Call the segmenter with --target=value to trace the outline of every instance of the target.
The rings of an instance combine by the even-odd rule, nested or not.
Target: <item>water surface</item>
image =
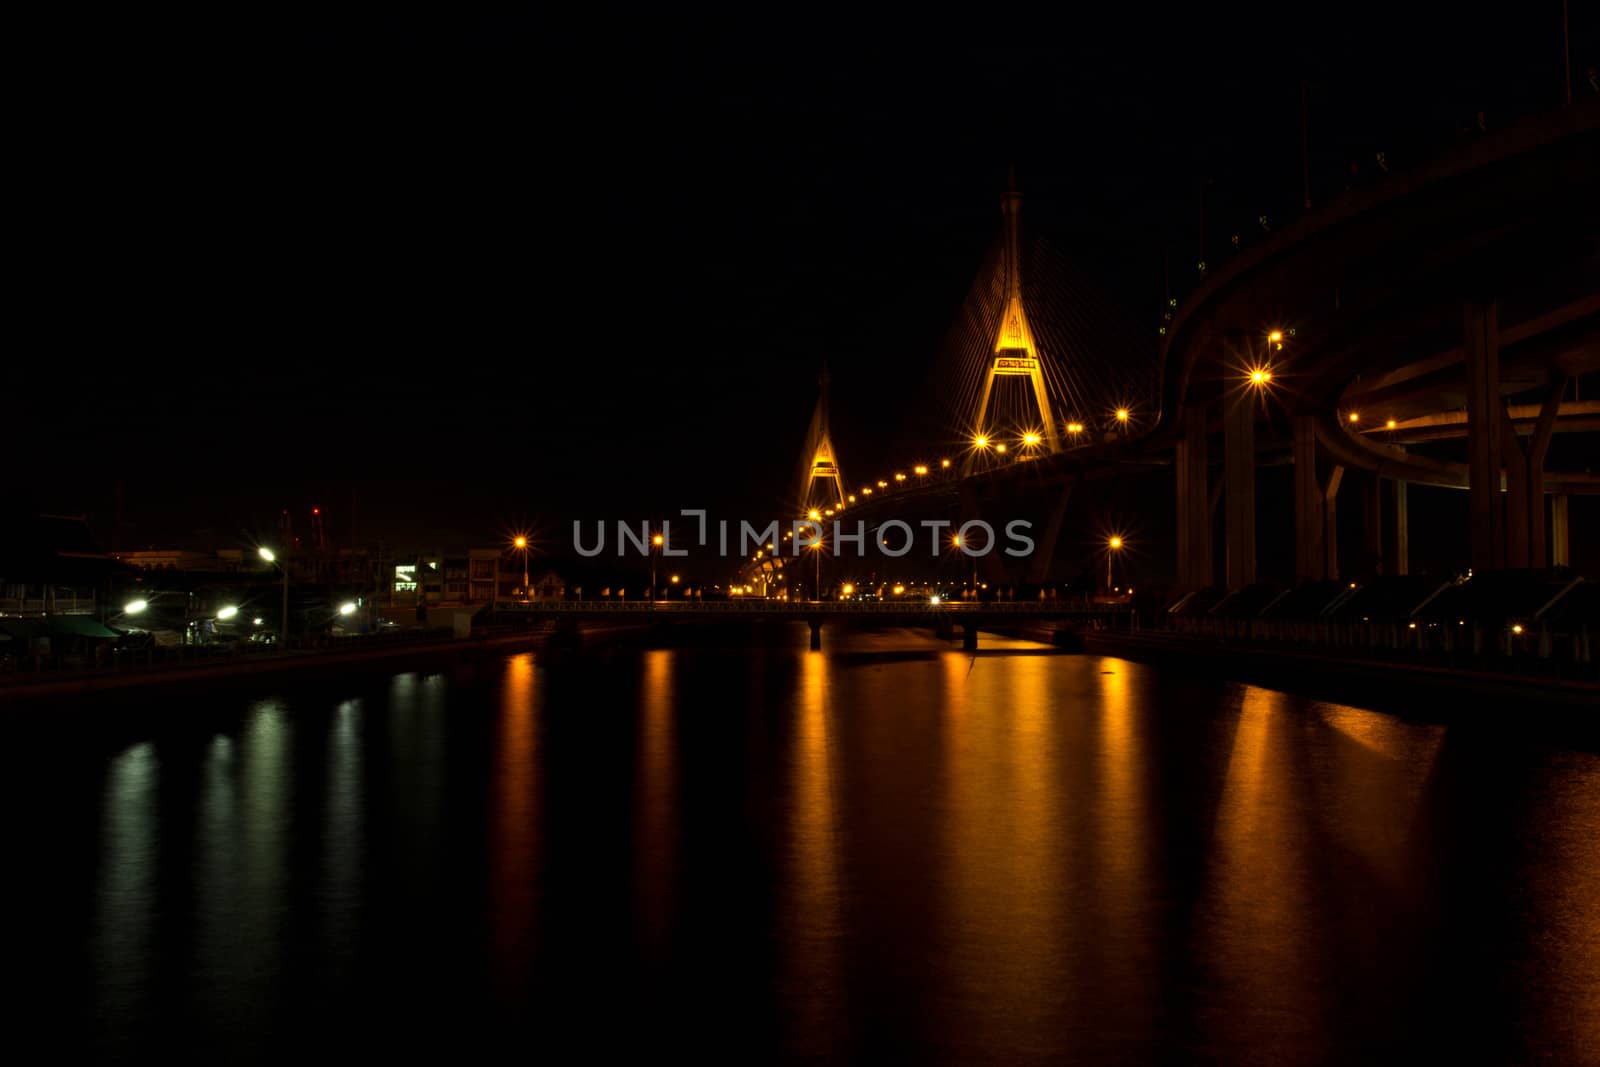
[[[10,718],[4,796],[17,931],[34,988],[16,1004],[62,1048],[132,1059],[196,1050],[250,1060],[308,1051],[468,1053],[509,1046],[543,1059],[624,1051],[758,1062],[809,1058],[933,1062],[1323,1062],[1465,1052],[1477,1059],[1591,1061],[1600,1045],[1600,757],[1475,723],[1416,721],[997,638],[975,657],[911,631],[829,635],[828,652],[810,653],[803,626],[757,648],[596,649],[543,663],[525,654],[457,670],[138,705],[123,698]]]

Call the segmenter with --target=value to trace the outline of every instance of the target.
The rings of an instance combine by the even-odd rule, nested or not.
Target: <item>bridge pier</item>
[[[1550,566],[1570,566],[1568,502],[1568,496],[1564,494],[1555,494],[1551,497]]]
[[[1464,310],[1464,348],[1466,369],[1469,511],[1472,566],[1480,572],[1505,567],[1504,517],[1500,500],[1500,464],[1503,448],[1500,439],[1502,429],[1498,358],[1498,311],[1496,300],[1468,300]]]
[[[822,651],[822,620],[818,618],[807,619],[810,633],[810,651]]]
[[[1296,550],[1296,577],[1299,582],[1321,581],[1326,575],[1327,551],[1325,545],[1326,528],[1324,486],[1318,476],[1315,430],[1316,415],[1295,415],[1293,419],[1293,450]]]
[[[963,633],[963,649],[967,651],[976,651],[978,647],[978,630],[974,623],[964,621],[962,625]]]
[[[1378,473],[1374,472],[1364,478],[1362,484],[1363,536],[1361,570],[1364,575],[1380,575],[1386,573],[1383,558],[1382,487],[1382,479]]]
[[[1392,481],[1395,522],[1395,545],[1394,574],[1402,576],[1409,574],[1409,529],[1408,482],[1402,479],[1396,479]]]
[[[1229,590],[1237,590],[1256,582],[1255,498],[1255,395],[1249,390],[1226,398],[1224,418],[1225,520],[1227,582]]]
[[[1183,409],[1183,435],[1177,444],[1175,456],[1178,570],[1180,584],[1189,589],[1205,588],[1213,584],[1212,527],[1208,480],[1206,408],[1202,403]]]

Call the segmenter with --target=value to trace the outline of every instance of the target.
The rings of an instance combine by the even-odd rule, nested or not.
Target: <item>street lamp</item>
[[[524,600],[531,599],[529,593],[528,546],[528,538],[523,535],[517,535],[513,541],[513,547],[521,552],[524,565],[523,582],[522,590]]]
[[[135,615],[144,612],[148,606],[148,602],[143,599],[135,599],[125,604],[124,611],[126,614]]]
[[[262,546],[257,549],[260,558],[278,567],[282,575],[282,599],[280,623],[279,644],[280,650],[286,650],[288,645],[287,636],[288,632],[289,574],[286,563],[277,561],[275,554],[270,548]]]
[[[651,568],[650,601],[652,608],[656,598],[656,574],[657,550],[664,545],[664,536],[658,532],[651,539],[652,548],[651,553]]]
[[[1113,564],[1115,553],[1123,547],[1123,540],[1120,536],[1114,535],[1108,539],[1107,566],[1107,587],[1108,591],[1112,588],[1113,576]]]

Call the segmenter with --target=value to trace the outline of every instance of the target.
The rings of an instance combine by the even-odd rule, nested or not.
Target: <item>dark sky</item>
[[[759,511],[783,499],[810,412],[819,362],[832,364],[837,440],[848,468],[878,470],[999,225],[998,195],[1014,162],[1026,195],[1026,224],[1096,272],[1154,328],[1167,252],[1180,289],[1198,254],[1200,183],[1209,176],[1212,237],[1259,215],[1287,218],[1299,197],[1299,81],[1308,80],[1316,197],[1332,193],[1353,160],[1369,171],[1375,146],[1397,166],[1485,114],[1491,124],[1561,101],[1561,4],[1507,5],[1491,20],[1465,18],[1455,4],[1401,21],[1397,5],[1222,14],[1205,5],[1091,14],[1059,4],[1048,18],[976,6],[957,18],[926,7],[904,21],[868,20],[847,9],[758,8],[736,18],[584,12],[489,19],[341,18],[272,26],[181,26],[69,55],[33,91],[20,211],[33,255],[21,302],[37,323],[7,357],[14,503],[89,514],[108,531],[116,483],[123,484],[123,544],[238,540],[284,507],[327,506],[343,539],[354,492],[360,535],[493,543],[504,529],[538,519],[633,517],[690,506]],[[1598,16],[1574,11],[1575,91],[1587,94]]]

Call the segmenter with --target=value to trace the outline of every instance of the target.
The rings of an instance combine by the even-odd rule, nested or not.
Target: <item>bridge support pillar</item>
[[[1568,496],[1564,494],[1555,494],[1551,497],[1550,566],[1570,566],[1569,520],[1568,515]]]
[[[1066,510],[1074,488],[1074,481],[1068,480],[1060,488],[1047,516],[1043,531],[1035,546],[1034,554],[1027,562],[1023,572],[1025,583],[1042,583],[1047,580]]]
[[[1520,441],[1505,405],[1500,403],[1498,412],[1501,422],[1501,440],[1506,468],[1506,508],[1505,531],[1507,567],[1543,568],[1547,562],[1546,550],[1547,538],[1543,484],[1544,464],[1565,386],[1564,379],[1555,384],[1544,399],[1538,420],[1525,446]]]
[[[1183,409],[1183,435],[1177,444],[1175,458],[1176,480],[1178,574],[1181,585],[1192,590],[1213,585],[1211,532],[1212,528],[1208,481],[1206,412],[1202,404]]]
[[[1293,417],[1293,449],[1296,549],[1296,579],[1301,582],[1318,581],[1326,577],[1326,568],[1324,487],[1317,473],[1317,456],[1314,415],[1298,415]]]
[[[1409,574],[1409,530],[1408,481],[1397,479],[1392,482],[1393,488],[1393,507],[1395,518],[1394,574],[1402,576]]]
[[[1226,566],[1228,588],[1235,591],[1256,581],[1255,504],[1255,398],[1253,392],[1247,390],[1225,398],[1224,432]]]
[[[963,649],[967,651],[976,651],[978,647],[978,631],[975,624],[968,622],[963,622]]]
[[[1335,465],[1330,472],[1325,488],[1323,506],[1325,525],[1324,539],[1326,555],[1325,568],[1325,577],[1330,580],[1336,580],[1340,577],[1337,511],[1337,498],[1345,470],[1342,465]]]
[[[1501,498],[1502,423],[1505,417],[1499,391],[1497,302],[1493,300],[1470,300],[1465,305],[1464,320],[1469,468],[1469,513],[1472,567],[1481,572],[1506,566],[1505,519]]]
[[[1380,575],[1386,573],[1383,558],[1382,485],[1381,476],[1374,472],[1363,480],[1363,524],[1362,571],[1368,575]]]
[[[822,621],[819,619],[810,619],[808,622],[810,634],[810,642],[809,646],[811,651],[822,651]]]

